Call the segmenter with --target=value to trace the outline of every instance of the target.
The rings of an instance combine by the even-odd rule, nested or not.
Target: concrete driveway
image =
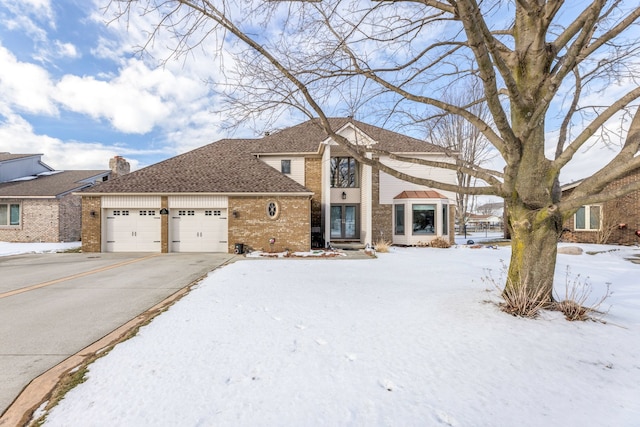
[[[0,414],[4,412],[16,397],[31,380],[119,327],[214,269],[235,259],[232,254],[140,254],[136,253],[120,254],[103,253],[91,254],[62,253],[58,254],[32,254],[0,257]]]

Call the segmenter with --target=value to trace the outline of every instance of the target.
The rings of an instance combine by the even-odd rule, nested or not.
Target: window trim
[[[573,215],[574,225],[574,231],[585,231],[587,232],[592,231],[602,231],[603,212],[603,208],[601,204],[593,204],[591,205],[584,205],[579,208]],[[591,211],[593,207],[598,207],[599,222],[597,228],[591,228]],[[577,219],[578,214],[581,209],[584,209],[584,228],[579,228]]]
[[[412,235],[417,236],[436,236],[438,233],[438,214],[437,203],[411,203],[411,221]],[[416,232],[415,226],[416,222],[416,218],[415,214],[417,206],[428,206],[434,209],[422,209],[425,211],[429,211],[433,212],[433,223],[429,226],[433,227],[431,232],[423,232],[425,233]]]
[[[401,236],[406,236],[406,218],[405,209],[406,205],[403,203],[394,204],[394,235]],[[403,228],[399,232],[399,224]],[[398,219],[401,219],[401,224],[398,223]],[[400,216],[398,210],[402,211]]]
[[[6,214],[7,224],[0,224],[0,228],[20,228],[22,225],[22,203],[18,202],[1,202],[0,206],[2,205],[6,206]],[[17,223],[12,223],[12,207],[17,206]]]
[[[280,204],[276,201],[275,200],[271,200],[267,202],[265,209],[266,214],[268,219],[273,220],[275,220],[279,218],[281,210],[280,208]]]
[[[292,174],[291,173],[291,160],[289,159],[281,159],[281,173],[288,175]]]
[[[336,156],[330,158],[330,163],[329,167],[330,171],[330,188],[360,188],[359,163],[354,157],[344,156]],[[342,162],[346,162],[347,179],[343,179],[342,174],[338,173],[340,171]],[[353,177],[353,182],[351,182],[351,177]]]

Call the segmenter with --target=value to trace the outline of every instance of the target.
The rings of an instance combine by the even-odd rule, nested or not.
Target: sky
[[[109,17],[102,13],[107,0],[0,0],[0,151],[15,153],[43,153],[43,162],[56,169],[108,169],[108,159],[116,155],[124,156],[135,170],[225,137],[256,137],[256,131],[249,126],[232,131],[223,129],[224,115],[219,112],[220,100],[207,81],[222,82],[222,59],[209,56],[205,49],[194,50],[188,57],[161,62],[169,56],[162,39],[148,48],[148,55],[140,55],[138,47],[146,41],[144,29],[149,29],[154,16],[133,16],[129,23],[118,21],[107,24]],[[560,181],[568,182],[588,176],[613,156],[613,150],[598,144],[565,171]],[[284,125],[293,125],[301,121],[293,113]]]
[[[227,136],[220,128],[220,116],[213,113],[217,100],[203,80],[212,77],[212,60],[202,56],[188,63],[171,61],[161,68],[158,59],[138,55],[135,47],[141,41],[142,33],[135,28],[139,21],[132,22],[131,31],[126,31],[123,23],[108,24],[99,7],[105,3],[82,0],[26,0],[22,1],[0,0],[0,150],[15,153],[42,153],[44,162],[57,169],[107,169],[109,157],[123,155],[137,169]],[[244,136],[253,136],[249,131]]]

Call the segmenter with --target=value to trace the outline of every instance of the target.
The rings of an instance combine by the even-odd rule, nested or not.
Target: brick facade
[[[602,230],[598,231],[584,230],[575,230],[574,215],[563,224],[565,230],[560,240],[572,242],[620,244],[627,245],[640,243],[640,238],[635,234],[636,230],[640,230],[640,191],[636,191],[629,194],[601,204],[602,208]],[[603,193],[616,190],[621,187],[640,180],[640,168],[605,187]],[[570,190],[564,194],[570,194]]]
[[[82,196],[82,252],[101,252],[101,197]]]
[[[58,199],[53,198],[49,199],[0,199],[0,203],[17,203],[21,205],[21,217],[19,226],[4,226],[0,227],[0,241],[17,242],[56,242],[60,241],[59,229],[60,213]]]
[[[307,157],[305,160],[305,187],[314,193],[313,197],[311,199],[311,227],[321,227],[322,223],[322,208],[321,204],[322,190],[322,159],[319,157]]]
[[[392,216],[393,208],[393,204],[380,204],[379,189],[379,181],[380,173],[378,169],[372,168],[372,242],[374,243],[380,240],[391,242],[393,238],[393,221]]]
[[[229,206],[228,231],[229,252],[233,252],[237,243],[243,243],[247,249],[280,252],[288,249],[292,251],[310,251],[311,239],[310,232],[311,204],[308,197],[275,196],[273,197],[253,196],[246,197],[229,197]],[[277,202],[279,209],[276,219],[269,219],[267,212],[267,206],[270,201]],[[268,239],[275,238],[275,243],[271,246]]]
[[[81,199],[80,195],[68,194],[59,198],[59,214],[60,218],[59,225],[59,241],[81,241],[81,227],[82,223],[81,216]]]

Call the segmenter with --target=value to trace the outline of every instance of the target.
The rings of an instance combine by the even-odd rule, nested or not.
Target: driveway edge
[[[34,379],[30,382],[9,406],[0,418],[0,427],[8,427],[25,426],[29,424],[35,411],[45,402],[50,399],[54,391],[65,377],[86,363],[90,359],[109,351],[116,345],[132,337],[134,332],[160,314],[191,291],[194,286],[207,277],[208,272],[136,317],[87,347],[74,354]],[[228,264],[228,260],[216,269]]]

